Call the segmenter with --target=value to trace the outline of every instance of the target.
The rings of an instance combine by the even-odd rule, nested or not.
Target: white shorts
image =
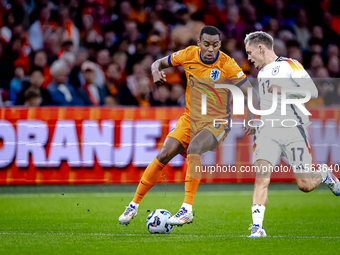
[[[265,160],[271,163],[274,168],[280,158],[284,156],[289,160],[289,162],[293,169],[305,171],[305,168],[309,168],[312,163],[312,155],[310,144],[309,146],[307,131],[301,124],[300,126],[285,128],[281,128],[265,127],[259,128],[254,136],[253,159],[253,164],[258,160]]]

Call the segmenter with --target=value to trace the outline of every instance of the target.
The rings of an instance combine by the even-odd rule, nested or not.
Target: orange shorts
[[[218,142],[218,145],[212,150],[216,152],[219,148],[219,145],[222,143],[229,133],[230,129],[227,125],[221,125],[214,127],[213,123],[209,122],[190,123],[190,117],[185,114],[180,117],[176,125],[169,133],[166,137],[172,137],[178,140],[183,146],[186,151],[191,139],[195,137],[201,130],[206,129],[210,131],[214,136]]]

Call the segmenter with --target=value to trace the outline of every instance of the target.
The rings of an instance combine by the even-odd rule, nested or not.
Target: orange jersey
[[[186,105],[185,114],[189,116],[192,121],[196,121],[211,122],[215,119],[230,119],[231,115],[230,110],[230,98],[231,92],[227,89],[215,88],[215,84],[232,84],[239,87],[247,81],[246,76],[234,60],[227,55],[220,51],[218,51],[215,61],[211,64],[205,64],[202,59],[200,53],[200,48],[196,46],[190,46],[184,49],[169,55],[168,62],[170,66],[183,66],[185,71],[187,80],[186,99]],[[202,94],[206,94],[207,110],[207,115],[202,115],[201,110],[202,98]]]

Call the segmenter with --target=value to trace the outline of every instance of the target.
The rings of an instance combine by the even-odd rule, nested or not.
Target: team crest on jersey
[[[279,71],[280,66],[277,66],[273,68],[272,73],[273,76],[277,75]]]
[[[220,79],[220,77],[221,71],[217,69],[212,69],[210,74],[210,78],[214,81],[216,81]]]

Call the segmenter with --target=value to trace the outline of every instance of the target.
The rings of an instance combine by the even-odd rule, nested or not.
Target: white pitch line
[[[115,236],[119,237],[136,236],[149,236],[149,234],[125,234],[103,233],[13,233],[3,232],[5,233],[0,233],[0,235],[53,235],[79,235],[100,236]],[[338,236],[324,236],[326,237],[318,236],[267,236],[267,238],[282,238],[309,239],[339,239],[340,237]],[[208,237],[219,238],[223,237],[230,238],[245,238],[249,236],[243,235],[238,236],[218,235],[186,235],[174,234],[170,234],[168,235],[159,235],[161,236],[165,236],[186,237]]]
[[[340,237],[338,236],[325,237],[315,236],[268,236],[266,237],[273,238],[288,238],[305,239],[339,239]],[[249,236],[242,235],[240,236],[238,237],[247,237]]]

